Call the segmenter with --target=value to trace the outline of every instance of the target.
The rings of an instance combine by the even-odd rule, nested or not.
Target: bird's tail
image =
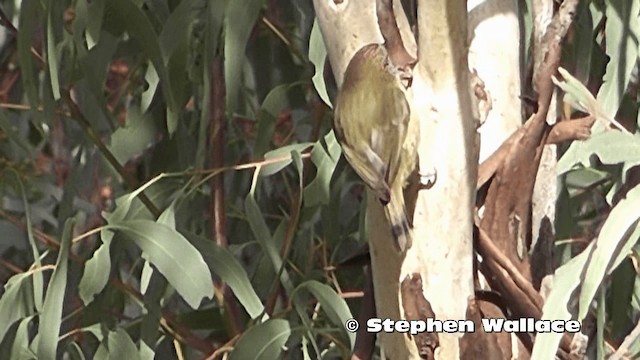
[[[400,252],[404,252],[406,248],[410,247],[412,240],[412,227],[409,221],[405,205],[403,192],[401,186],[394,186],[391,195],[390,200],[384,207],[385,215],[388,221],[395,244]]]

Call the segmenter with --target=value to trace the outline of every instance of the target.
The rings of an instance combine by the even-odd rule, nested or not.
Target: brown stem
[[[506,148],[503,161],[499,161],[495,173],[496,181],[491,182],[487,191],[484,216],[479,227],[484,231],[496,247],[513,265],[525,279],[531,279],[531,270],[527,247],[531,244],[531,214],[533,191],[543,149],[547,141],[550,129],[546,122],[554,89],[552,77],[557,72],[562,51],[562,41],[574,18],[578,0],[565,0],[549,26],[543,38],[541,48],[543,60],[534,75],[534,87],[538,93],[538,110],[512,138],[512,142]],[[501,268],[495,257],[483,261],[483,268],[488,269],[488,280],[493,289],[501,293],[509,303],[514,316],[540,318],[541,309],[515,282],[506,269]],[[561,340],[561,349],[568,352],[570,345],[567,334]]]
[[[506,271],[510,278],[520,290],[527,296],[528,300],[538,309],[542,309],[543,301],[540,295],[535,290],[532,285],[521,273],[514,265],[495,245],[485,231],[479,228],[478,246],[478,250],[484,259],[493,259],[500,267]]]
[[[365,325],[368,319],[374,318],[376,315],[376,308],[374,298],[373,280],[371,271],[371,267],[370,265],[366,267],[366,285],[359,315],[358,316],[358,321],[361,325],[358,330],[356,336],[356,340],[351,360],[363,360],[372,358],[375,347],[376,335],[367,331]]]
[[[215,168],[220,168],[224,166],[224,148],[226,143],[225,132],[226,121],[224,112],[225,100],[225,87],[222,58],[218,56],[214,59],[211,70],[211,88],[209,118],[210,128],[210,137],[211,165]],[[226,224],[225,194],[224,187],[224,178],[223,174],[211,177],[212,196],[210,206],[212,217],[212,233],[217,244],[221,247],[227,248],[228,244]],[[237,300],[229,287],[220,279],[216,277],[214,284],[222,302],[231,327],[231,332],[233,336],[241,333],[243,326]]]
[[[545,144],[560,144],[568,141],[579,140],[585,140],[589,138],[591,126],[596,119],[592,116],[587,116],[581,118],[561,121],[552,126]],[[480,189],[496,172],[503,164],[516,139],[521,138],[525,127],[521,127],[508,138],[502,144],[496,151],[479,166],[476,190]]]
[[[591,127],[595,121],[595,117],[590,115],[578,119],[574,119],[566,121],[561,121],[557,123],[552,127],[547,140],[547,144],[560,144],[567,141],[578,140],[585,140],[589,138],[591,134]]]
[[[78,106],[72,98],[69,90],[64,89],[61,92],[62,97],[69,108],[71,114],[71,118],[75,120],[109,163],[118,173],[123,179],[127,185],[132,190],[138,189],[139,185],[136,179],[128,174],[124,167],[123,167],[104,143],[98,134],[87,119],[83,115]],[[142,190],[137,196],[152,214],[157,218],[161,212],[146,195]]]
[[[416,59],[408,53],[403,43],[394,12],[393,5],[393,0],[377,0],[376,7],[379,27],[385,42],[385,46],[393,63],[400,68],[412,68],[416,64]]]

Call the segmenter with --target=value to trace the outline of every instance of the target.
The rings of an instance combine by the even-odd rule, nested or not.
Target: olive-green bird
[[[351,60],[344,75],[344,79],[335,103],[333,128],[347,160],[358,175],[375,193],[383,205],[397,248],[403,252],[411,242],[411,226],[406,213],[403,191],[405,181],[415,165],[415,150],[407,152],[403,147],[408,131],[410,119],[410,108],[405,96],[400,70],[391,63],[386,48],[381,44],[369,44],[360,49]]]

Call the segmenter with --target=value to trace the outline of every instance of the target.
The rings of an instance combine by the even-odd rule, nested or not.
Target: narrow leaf
[[[243,1],[228,1],[225,10],[225,14],[224,25],[225,29],[224,50],[225,59],[224,66],[227,99],[228,111],[236,111],[236,106],[242,85],[242,75],[245,59],[245,51],[248,39],[260,12],[261,8],[265,1],[263,0],[247,0]]]
[[[332,109],[332,105],[328,95],[324,78],[324,72],[327,52],[317,19],[314,22],[310,37],[309,48],[309,60],[313,63],[315,70],[314,76],[312,77],[312,81],[317,92],[321,99]]]
[[[237,298],[252,319],[256,319],[263,311],[264,307],[255,291],[245,270],[232,253],[227,249],[219,246],[210,240],[194,235],[189,235],[190,239],[199,252],[203,255],[205,260],[215,274],[219,276],[231,289]]]
[[[60,90],[58,68],[58,60],[56,54],[56,43],[54,31],[54,26],[53,22],[56,15],[54,13],[55,8],[54,4],[54,0],[50,0],[48,5],[47,28],[47,59],[49,71],[51,88],[53,96],[56,101],[60,99]]]
[[[111,266],[110,248],[111,240],[110,238],[103,238],[103,242],[90,259],[86,262],[84,272],[79,285],[79,295],[84,304],[87,305],[94,299],[95,295],[102,291],[108,282]]]
[[[30,350],[29,345],[29,325],[34,316],[29,316],[21,320],[16,332],[13,345],[11,349],[11,360],[21,360],[27,358],[35,358],[35,354]]]
[[[209,269],[200,254],[187,239],[175,230],[166,225],[147,220],[129,220],[109,225],[109,229],[118,230],[126,235],[142,249],[142,257],[152,263],[165,277],[169,282],[192,308],[197,308],[204,297],[211,298],[213,294],[213,286]]]
[[[230,360],[243,360],[247,359],[266,360],[278,359],[281,356],[283,348],[291,333],[289,322],[282,319],[272,319],[253,327],[246,331],[240,339],[231,353],[229,357]]]
[[[68,254],[72,236],[72,232],[75,221],[72,217],[71,219],[66,220],[61,240],[61,245],[59,251],[55,269],[48,287],[42,310],[38,332],[40,335],[37,353],[39,359],[55,359],[60,329],[63,304],[67,281]]]
[[[329,286],[313,280],[309,280],[299,285],[297,289],[304,289],[308,291],[316,298],[327,315],[334,325],[338,326],[349,338],[352,351],[355,344],[355,333],[347,332],[344,327],[345,322],[353,317],[349,308],[344,299],[337,294],[334,289]]]
[[[635,236],[628,236],[636,229],[640,214],[636,209],[640,209],[640,185],[635,188],[628,192],[626,198],[620,201],[611,211],[604,224],[592,249],[584,277],[579,303],[579,310],[578,319],[583,320],[586,316],[590,305],[605,275],[614,270],[627,255],[638,239],[637,230]]]

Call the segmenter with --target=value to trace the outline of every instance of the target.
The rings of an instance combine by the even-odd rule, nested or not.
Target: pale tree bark
[[[469,68],[476,72],[479,79],[484,86],[484,96],[487,100],[479,99],[478,114],[482,123],[479,130],[481,136],[480,159],[481,163],[496,151],[522,124],[522,105],[520,100],[522,79],[521,64],[521,42],[518,0],[476,0],[468,2],[470,47],[469,52]],[[499,345],[503,358],[522,358],[523,348],[515,335],[503,333],[491,335]],[[480,307],[486,317],[505,317],[500,308],[488,302],[480,302]],[[479,285],[486,290],[490,289],[484,281]]]
[[[480,163],[486,159],[514,132],[522,125],[522,107],[520,99],[521,93],[521,78],[520,54],[521,48],[520,29],[517,0],[474,0],[468,2],[470,47],[469,52],[469,65],[471,70],[476,70],[479,78],[484,84],[487,95],[490,100],[485,110],[481,106],[479,113],[482,124],[479,130],[481,136]]]
[[[534,286],[539,289],[543,277],[553,273],[554,269],[553,262],[553,245],[555,238],[555,209],[558,191],[557,186],[556,166],[557,162],[557,144],[547,144],[544,148],[536,178],[533,196],[532,211],[532,274]],[[542,39],[553,17],[553,0],[532,0],[532,9],[534,21],[533,26],[533,56],[534,60],[533,71],[538,71],[543,60]],[[546,120],[549,125],[554,125],[558,116],[557,105],[557,89],[552,97]]]
[[[415,251],[409,253],[403,267],[403,273],[417,272],[422,275],[425,297],[430,302],[437,319],[466,319],[468,301],[473,298],[473,248],[472,244],[473,214],[477,174],[479,138],[476,130],[478,124],[473,111],[474,104],[471,99],[468,64],[467,6],[464,0],[426,0],[419,3],[418,12],[419,39],[418,46],[419,61],[416,67],[414,82],[414,108],[420,118],[421,134],[419,151],[421,172],[427,172],[433,167],[438,174],[433,188],[419,192],[414,216],[416,244]],[[440,347],[436,351],[436,359],[456,359],[460,357],[460,345],[461,333],[439,334]]]
[[[478,160],[478,147],[477,120],[474,115],[469,82],[466,2],[462,0],[427,0],[419,3],[418,20],[420,39],[418,45],[418,62],[414,69],[412,86],[407,93],[413,118],[419,121],[419,167],[421,173],[430,173],[434,168],[438,175],[431,187],[419,190],[416,200],[408,199],[408,203],[415,203],[413,244],[404,255],[395,250],[380,203],[370,195],[368,205],[368,229],[377,314],[378,318],[403,319],[409,314],[423,318],[425,308],[438,319],[466,319],[469,298],[473,299],[473,213]],[[368,43],[382,43],[382,36],[378,27],[374,0],[344,0],[336,4],[334,0],[313,0],[316,12],[336,80],[339,86],[349,60],[359,48]],[[397,333],[381,333],[379,338],[385,356],[392,359],[417,358],[426,351],[435,350],[437,359],[455,359],[460,357],[460,340],[463,334],[438,334],[437,339],[412,337]],[[399,0],[394,2],[395,15],[406,49],[413,55],[415,44]]]

